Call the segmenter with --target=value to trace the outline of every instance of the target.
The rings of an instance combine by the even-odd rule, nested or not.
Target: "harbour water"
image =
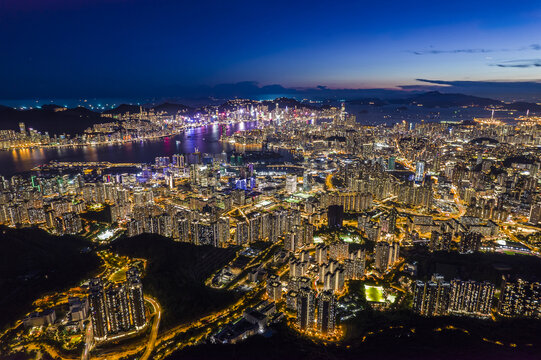
[[[230,135],[237,131],[247,130],[257,127],[257,121],[236,123],[229,125],[209,125],[189,129],[177,135],[160,139],[141,141],[110,145],[23,149],[8,151],[0,151],[0,175],[8,176],[29,171],[36,166],[47,163],[53,160],[74,162],[79,161],[91,162],[96,161],[145,163],[153,162],[155,157],[191,153],[197,150],[203,153],[217,153],[234,150],[234,146],[227,143],[219,142],[220,138],[223,133]]]

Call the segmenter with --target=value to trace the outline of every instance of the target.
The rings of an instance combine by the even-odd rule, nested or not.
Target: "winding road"
[[[146,348],[141,360],[147,360],[151,354],[156,342],[162,311],[160,306],[158,302],[154,299],[146,295],[144,300],[151,304],[154,309],[155,318],[152,327],[151,334]]]

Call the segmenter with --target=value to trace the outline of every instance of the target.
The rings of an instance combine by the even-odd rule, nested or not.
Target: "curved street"
[[[145,301],[151,304],[154,309],[155,318],[153,323],[149,340],[146,348],[141,360],[147,360],[151,354],[156,342],[162,312],[161,307],[156,300],[149,296],[145,296]]]

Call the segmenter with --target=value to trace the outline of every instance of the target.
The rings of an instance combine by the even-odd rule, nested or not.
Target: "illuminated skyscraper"
[[[205,245],[218,246],[218,222],[209,222],[209,219],[201,219],[195,221],[190,224],[192,239],[193,244],[198,245]]]
[[[317,327],[318,331],[324,334],[330,333],[334,332],[336,323],[336,299],[332,291],[322,291],[318,297],[318,308]]]
[[[316,249],[315,258],[318,265],[320,265],[326,262],[327,261],[328,251],[328,246],[327,246],[323,244],[318,244],[316,247]]]
[[[237,223],[235,236],[236,244],[238,245],[242,245],[248,243],[249,235],[249,227],[247,222],[245,221],[240,221]]]
[[[415,172],[415,182],[422,182],[423,178],[424,178],[425,164],[423,161],[420,161],[416,163]]]
[[[529,222],[536,225],[540,223],[541,221],[541,204],[537,203],[536,204],[532,204],[530,209]]]
[[[172,162],[175,167],[182,168],[184,167],[184,156],[181,154],[174,154],[172,157]]]
[[[479,251],[480,245],[481,245],[482,235],[477,232],[467,231],[469,232],[462,233],[461,236],[459,246],[459,253],[471,253]]]
[[[130,328],[130,314],[127,296],[126,295],[126,290],[123,284],[117,284],[109,287],[106,291],[106,297],[107,315],[109,328],[109,332],[113,334],[129,330]]]
[[[290,194],[292,194],[296,192],[297,190],[297,176],[294,174],[289,174],[287,175],[286,176],[286,184],[285,188],[287,193]]]
[[[299,290],[297,297],[297,325],[299,329],[303,330],[307,330],[312,329],[314,325],[315,307],[315,301],[316,299],[314,290],[307,287],[304,287]]]
[[[454,279],[456,280],[451,281],[451,291],[449,309],[450,313],[469,315],[488,316],[492,308],[492,304],[495,288],[493,284],[486,282],[464,281]]]
[[[383,272],[387,271],[391,267],[397,262],[399,255],[399,243],[395,241],[395,242],[390,243],[386,241],[381,241],[376,243],[375,252],[375,266],[378,271]]]
[[[450,284],[444,281],[443,277],[435,274],[429,282],[416,281],[414,285],[413,296],[413,310],[422,315],[429,316],[435,316],[447,314],[449,306],[450,288]]]
[[[218,246],[223,247],[225,247],[228,242],[229,242],[230,238],[230,222],[229,217],[220,217],[218,220]]]
[[[144,304],[143,289],[141,280],[138,273],[137,269],[132,268],[127,271],[126,276],[126,290],[129,306],[131,325],[138,329],[142,328],[146,322],[145,309]]]
[[[303,173],[303,191],[307,191],[306,192],[311,190],[313,182],[312,175],[310,175],[306,169],[305,169]]]
[[[267,294],[269,298],[270,299],[274,301],[278,301],[281,299],[282,295],[282,286],[280,282],[278,281],[272,281],[267,283]]]
[[[89,304],[94,336],[97,340],[101,340],[106,338],[108,333],[107,314],[103,284],[100,279],[93,279],[90,284]]]
[[[541,284],[538,282],[530,282],[519,278],[514,280],[509,279],[509,277],[504,277],[502,282],[500,298],[499,299],[498,310],[501,315],[509,317],[541,318]]]

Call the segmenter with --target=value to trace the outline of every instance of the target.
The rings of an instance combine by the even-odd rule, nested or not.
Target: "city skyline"
[[[541,30],[541,2],[467,1],[300,1],[56,0],[0,0],[0,243],[0,359],[5,360],[168,360],[339,359],[418,360],[539,359],[541,352]]]
[[[195,358],[252,359],[255,352],[260,358],[293,357],[345,358],[377,355],[389,358],[456,358],[465,350],[472,359],[508,355],[537,359],[541,324],[541,199],[539,190],[541,121],[538,109],[517,114],[516,105],[493,101],[471,104],[468,96],[445,112],[422,109],[435,98],[424,95],[408,106],[390,105],[389,124],[366,125],[343,104],[335,106],[282,98],[269,101],[237,99],[196,109],[170,104],[153,108],[126,105],[99,113],[72,135],[36,130],[21,120],[15,129],[0,129],[0,247],[0,262],[9,280],[2,283],[1,306],[7,309],[0,319],[0,357],[40,358],[40,351],[70,360],[74,354],[84,360],[107,358],[176,360]],[[11,113],[56,114],[78,117],[89,110],[49,106],[36,111],[11,109]],[[377,345],[391,341],[397,344],[392,350]],[[457,340],[465,345],[456,350]]]

